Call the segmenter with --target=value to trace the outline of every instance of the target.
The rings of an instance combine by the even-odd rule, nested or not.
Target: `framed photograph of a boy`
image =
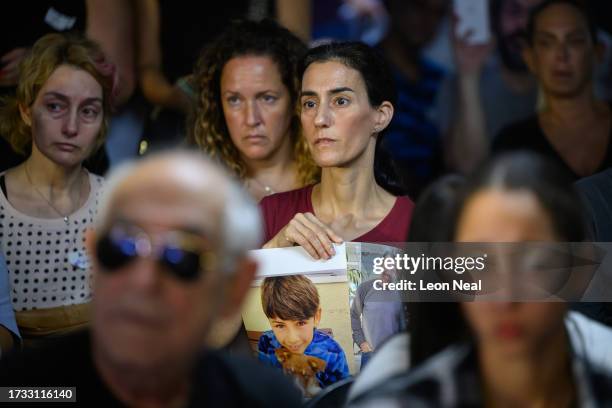
[[[348,283],[346,276],[339,282],[316,283],[307,275],[288,275],[259,279],[249,292],[243,311],[243,319],[253,353],[263,363],[277,368],[292,376],[307,398],[313,396],[323,388],[356,373],[356,364],[353,358],[353,352],[348,295]]]

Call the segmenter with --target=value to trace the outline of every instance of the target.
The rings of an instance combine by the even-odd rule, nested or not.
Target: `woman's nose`
[[[329,127],[331,123],[331,117],[329,109],[324,105],[322,103],[317,109],[316,116],[315,114],[314,122],[315,126],[320,127]]]
[[[246,104],[246,121],[247,125],[253,127],[259,125],[261,122],[261,114],[256,102],[255,101],[251,101]]]
[[[70,111],[68,115],[65,117],[62,128],[62,131],[64,135],[72,137],[78,134],[79,125],[78,112],[74,111]]]

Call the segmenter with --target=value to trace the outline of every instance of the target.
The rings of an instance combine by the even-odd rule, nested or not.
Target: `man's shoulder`
[[[121,404],[105,384],[97,371],[93,362],[89,331],[81,331],[49,342],[45,347],[34,350],[29,350],[4,356],[0,363],[0,386],[18,386],[43,387],[47,386],[64,387],[76,387],[75,395],[81,406],[120,406]]]
[[[375,281],[380,279],[380,275],[378,275],[370,279],[364,281],[359,284],[356,290],[356,292],[365,296],[365,294],[371,290],[373,290],[374,284]]]
[[[90,347],[89,334],[86,330],[54,340],[50,340],[44,348],[13,352],[4,356],[0,362],[0,384],[5,385],[28,385],[32,386],[77,384],[89,380],[93,374],[93,366]]]
[[[227,406],[243,406],[256,407],[279,406],[301,406],[301,395],[295,386],[284,376],[280,370],[265,366],[249,355],[231,355],[221,352],[211,352],[206,354],[200,359],[194,380],[198,391],[195,400],[210,402],[211,400],[220,402]]]

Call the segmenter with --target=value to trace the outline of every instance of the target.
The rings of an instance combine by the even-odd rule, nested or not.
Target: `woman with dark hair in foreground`
[[[352,397],[352,406],[378,406],[383,402],[394,405],[459,407],[476,406],[607,406],[612,403],[611,380],[612,355],[608,350],[612,337],[612,331],[576,312],[567,312],[566,302],[498,302],[491,303],[479,302],[421,304],[418,309],[419,315],[411,329],[408,365],[422,364],[411,371],[388,376],[380,373],[378,383]],[[486,167],[469,182],[460,197],[452,224],[452,236],[456,242],[514,242],[533,241],[556,242],[578,242],[584,239],[583,219],[577,197],[564,173],[534,155],[519,154],[501,157]],[[524,273],[505,269],[504,273]],[[383,347],[378,353],[390,353]]]

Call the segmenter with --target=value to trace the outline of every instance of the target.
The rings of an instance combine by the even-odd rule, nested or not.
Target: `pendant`
[[[85,270],[89,268],[89,261],[87,255],[84,253],[75,249],[69,254],[68,258],[68,262],[72,265],[80,269]]]
[[[66,216],[64,216],[63,219],[66,225],[69,225],[69,218]]]

